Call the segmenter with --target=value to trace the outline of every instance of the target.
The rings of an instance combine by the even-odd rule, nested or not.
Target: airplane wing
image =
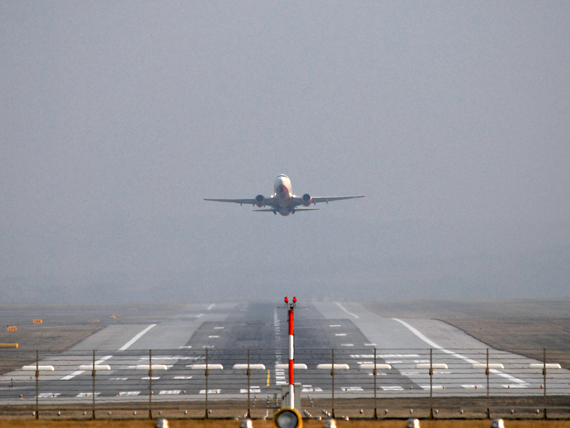
[[[365,195],[359,195],[355,196],[342,196],[322,197],[312,197],[312,201],[314,204],[319,203],[326,202],[326,203],[335,201],[348,199],[361,198],[365,197]]]
[[[203,200],[208,201],[224,202],[229,203],[236,203],[242,205],[244,204],[249,205],[255,205],[256,201],[255,199],[210,199],[206,198]],[[270,198],[266,199],[265,200],[265,205],[269,206],[273,206],[273,200]]]

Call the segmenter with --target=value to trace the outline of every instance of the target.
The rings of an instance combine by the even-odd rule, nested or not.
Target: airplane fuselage
[[[292,213],[294,209],[292,186],[290,180],[285,174],[281,174],[277,176],[274,182],[274,193],[275,207],[277,212],[283,216],[286,216]]]

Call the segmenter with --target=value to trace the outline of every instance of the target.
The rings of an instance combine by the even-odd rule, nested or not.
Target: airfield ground
[[[363,303],[368,310],[387,318],[418,319],[437,319],[449,323],[494,348],[518,353],[535,358],[541,358],[541,348],[560,351],[555,353],[557,362],[570,369],[570,299],[555,300],[531,300],[463,302],[453,301],[446,302],[424,301],[401,303]],[[0,361],[0,374],[17,368],[29,362],[24,358],[30,358],[30,351],[40,350],[58,352],[64,351],[108,325],[141,322],[155,322],[168,317],[176,302],[155,305],[143,304],[117,305],[73,305],[73,314],[69,315],[69,305],[52,305],[42,315],[39,305],[10,306],[10,313],[17,314],[2,322],[19,326],[17,331],[0,330],[0,343],[20,343],[12,358]],[[37,421],[2,419],[2,426],[35,427],[98,427],[102,426],[121,427],[136,427],[155,426],[151,420],[106,420],[98,421],[54,420],[44,419]],[[422,427],[453,427],[462,428],[489,427],[489,422],[485,420],[448,420],[430,421],[422,420]],[[238,427],[238,422],[234,420],[180,420],[173,419],[169,426],[176,427],[194,426],[205,427]],[[508,427],[546,427],[550,428],[568,426],[568,421],[524,421],[508,420]],[[405,420],[366,421],[350,420],[350,427],[405,427]],[[254,425],[263,428],[272,426],[272,421],[255,420]],[[31,324],[32,314],[40,314],[44,322],[38,325]],[[323,423],[312,420],[305,423],[306,427],[320,427]],[[395,408],[405,408],[405,403],[393,403]],[[5,308],[1,305],[0,313],[6,314]],[[340,421],[338,425],[342,427],[348,422]]]
[[[542,359],[542,349],[547,348],[547,361],[559,363],[565,368],[570,368],[570,299],[558,299],[556,300],[520,300],[498,301],[423,301],[400,303],[363,303],[364,307],[373,312],[387,318],[430,319],[438,319],[454,326],[493,348],[516,353],[532,358]]]
[[[151,420],[102,420],[90,421],[64,420],[49,421],[45,420],[37,421],[2,420],[3,427],[10,428],[16,427],[31,428],[41,427],[46,428],[69,428],[73,427],[88,428],[150,428],[156,426],[156,422]],[[188,427],[205,428],[238,428],[241,421],[231,420],[177,420],[169,419],[170,428],[184,428]],[[421,428],[487,428],[491,425],[488,420],[479,420],[463,421],[453,420],[437,421],[421,420]],[[354,428],[401,428],[406,427],[406,420],[361,421],[351,420],[349,421],[337,421],[337,428],[349,427]],[[569,426],[567,421],[518,421],[506,421],[505,425],[509,428],[561,428]],[[323,428],[324,421],[310,420],[302,422],[305,428]],[[269,420],[264,421],[255,420],[252,425],[257,428],[273,428],[273,421]]]

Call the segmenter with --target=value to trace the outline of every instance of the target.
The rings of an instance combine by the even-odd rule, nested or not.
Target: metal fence
[[[175,350],[69,352],[59,353],[0,350],[0,414],[17,413],[31,417],[152,417],[159,414],[171,417],[231,417],[247,415],[258,418],[269,417],[281,406],[288,378],[287,351],[260,349],[191,349],[185,347]],[[305,417],[323,416],[377,418],[393,417],[462,418],[517,417],[552,418],[570,418],[570,379],[569,350],[522,350],[512,353],[488,349],[368,349],[296,349],[295,380],[301,396],[301,409]]]

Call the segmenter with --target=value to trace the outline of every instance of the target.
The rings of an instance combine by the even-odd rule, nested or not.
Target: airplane
[[[337,200],[361,198],[366,195],[350,196],[316,197],[312,197],[307,193],[299,197],[292,193],[291,180],[284,174],[279,174],[274,181],[274,194],[267,198],[260,194],[253,199],[203,199],[206,201],[211,201],[244,204],[250,204],[259,208],[270,207],[271,208],[258,209],[252,210],[255,212],[272,212],[276,215],[278,213],[284,216],[300,211],[307,211],[318,210],[318,208],[309,208],[311,204],[316,205],[316,203],[337,201]]]

